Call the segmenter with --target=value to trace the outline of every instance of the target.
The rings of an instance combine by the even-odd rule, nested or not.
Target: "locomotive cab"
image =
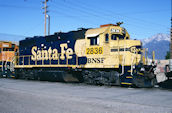
[[[132,40],[131,41],[130,36],[125,28],[120,27],[119,23],[116,25],[112,24],[109,24],[105,25],[101,25],[100,28],[91,29],[87,30],[85,35],[85,39],[79,40],[76,41],[75,45],[75,49],[76,55],[80,56],[84,56],[87,58],[87,62],[83,67],[86,69],[90,69],[89,74],[85,73],[85,79],[89,81],[90,83],[90,80],[96,83],[104,84],[108,83],[112,83],[116,85],[135,85],[141,87],[151,87],[155,84],[154,80],[155,78],[154,74],[149,74],[148,75],[149,71],[141,71],[139,67],[141,67],[142,57],[142,45],[140,40]],[[96,70],[100,70],[98,72],[94,71]],[[144,79],[148,77],[150,79]],[[93,79],[89,79],[88,76],[91,78]]]
[[[106,24],[108,25],[101,25],[100,28],[93,29],[87,30],[85,37],[85,45],[83,44],[82,46],[86,46],[81,48],[85,49],[85,55],[87,58],[87,63],[85,66],[86,68],[90,68],[94,67],[99,68],[118,68],[123,65],[131,65],[132,57],[136,57],[137,61],[135,60],[132,62],[136,63],[137,62],[141,59],[141,55],[135,54],[139,52],[135,52],[137,48],[137,50],[141,48],[141,42],[137,40],[130,40],[130,37],[126,29],[121,27],[118,25],[110,24]],[[132,52],[130,51],[132,48]],[[127,59],[125,58],[128,57]]]

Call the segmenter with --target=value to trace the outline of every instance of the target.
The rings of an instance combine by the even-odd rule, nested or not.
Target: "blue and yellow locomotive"
[[[92,29],[86,29],[82,28],[76,31],[71,31],[66,33],[58,32],[53,35],[45,36],[36,36],[31,38],[27,38],[19,42],[19,54],[16,58],[14,64],[16,78],[22,78],[43,80],[58,81],[72,82],[73,81],[85,82],[91,84],[119,85],[127,86],[148,87],[152,87],[156,82],[156,77],[154,73],[154,65],[146,65],[141,42],[142,41],[136,40],[131,40],[129,35],[126,29],[120,26],[120,22],[116,25],[112,24],[102,25],[98,28]]]

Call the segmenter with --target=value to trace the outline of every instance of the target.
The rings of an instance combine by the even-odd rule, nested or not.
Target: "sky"
[[[110,23],[114,24],[117,22],[125,22],[121,26],[126,28],[130,35],[132,39],[141,39],[148,38],[158,33],[170,34],[170,30],[171,24],[170,20],[171,18],[171,0],[49,0],[47,4],[48,6],[48,15],[50,15],[50,34],[54,34],[54,32],[60,32],[58,31],[66,32],[79,29],[77,28],[96,28],[101,25]],[[44,10],[41,8],[45,5],[41,2],[45,0],[0,0],[0,34],[6,34],[12,36],[14,36],[16,41],[21,40],[15,36],[24,36],[29,37],[36,36],[40,36],[44,35],[44,13],[43,15]],[[1,36],[0,40],[3,40]]]

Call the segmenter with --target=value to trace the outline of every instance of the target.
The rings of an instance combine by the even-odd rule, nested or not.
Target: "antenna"
[[[117,22],[116,25],[119,26],[124,23],[122,22]]]

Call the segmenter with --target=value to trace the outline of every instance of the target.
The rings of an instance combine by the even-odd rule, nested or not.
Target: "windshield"
[[[117,34],[113,34],[112,36],[111,34],[111,39],[113,40],[117,40],[117,36],[119,39],[120,40],[124,39],[124,36],[122,35]]]

